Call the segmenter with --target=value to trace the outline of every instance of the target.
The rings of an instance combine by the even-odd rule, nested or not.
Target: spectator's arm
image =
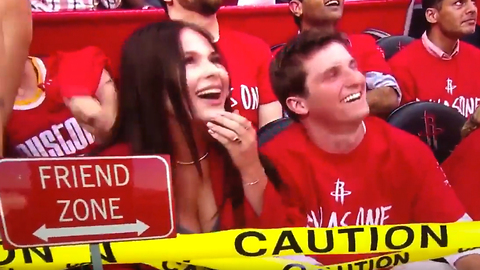
[[[100,0],[101,4],[107,9],[115,9],[119,7],[121,5],[122,1],[123,0]]]
[[[106,140],[109,136],[117,115],[117,93],[114,83],[107,70],[103,70],[98,87],[95,93],[96,98],[89,96],[76,96],[69,99],[65,99],[66,104],[80,125],[96,137],[96,142],[100,142]]]
[[[149,5],[149,3],[145,0],[123,0],[124,3],[129,5],[131,8],[135,9],[139,9]]]
[[[0,137],[3,137],[5,126],[12,110],[16,94],[19,88],[25,65],[28,56],[28,52],[32,36],[32,26],[30,2],[26,0],[1,0],[0,3],[0,118],[1,124]],[[0,138],[0,153],[3,153],[3,138]]]
[[[399,85],[393,76],[390,68],[387,62],[385,61],[383,52],[376,44],[374,39],[364,34],[362,42],[364,53],[363,51],[362,71],[365,72],[367,87],[367,99],[370,109],[371,114],[379,116],[385,116],[398,106],[402,95]]]
[[[40,0],[30,0],[31,4],[31,8],[32,12],[52,12],[55,11],[51,9],[51,7],[45,4]]]

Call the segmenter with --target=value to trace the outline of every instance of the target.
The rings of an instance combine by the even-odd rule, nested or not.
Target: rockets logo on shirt
[[[334,196],[336,202],[340,202],[342,205],[344,204],[345,196],[347,196],[351,194],[351,192],[346,190],[345,191],[344,185],[345,187],[345,182],[344,182],[339,179],[337,179],[337,181],[335,183],[335,191],[333,191],[330,193],[333,197]]]
[[[473,114],[476,109],[480,104],[480,98],[476,97],[466,97],[462,95],[459,95],[452,100],[438,99],[430,99],[427,101],[443,104],[446,106],[456,109],[465,117],[468,118],[472,114]],[[450,78],[446,78],[445,84],[444,88],[447,94],[453,98],[458,89],[454,81]],[[422,101],[418,98],[416,98],[417,101]]]
[[[449,78],[447,78],[445,90],[446,90],[448,94],[453,95],[453,90],[455,90],[457,86],[453,84],[453,80]]]
[[[319,207],[318,211],[311,210],[307,217],[307,227],[338,227],[360,225],[384,225],[386,220],[389,218],[388,212],[392,209],[392,205],[381,206],[373,208],[357,207],[359,208],[349,209],[348,207],[344,207],[345,202],[351,194],[353,193],[346,188],[346,184],[338,178],[335,182],[333,191],[330,194],[335,202],[341,206],[336,208],[337,211],[329,211],[324,207]]]
[[[23,143],[16,145],[16,149],[19,154],[25,157],[58,157],[75,155],[89,146],[94,143],[94,137],[80,126],[74,117],[70,117],[62,123],[53,125],[48,129],[28,139]]]
[[[474,113],[476,109],[480,104],[480,98],[476,97],[468,97],[462,96],[460,95],[453,100],[453,102],[450,102],[446,100],[440,99],[430,99],[427,101],[443,104],[446,106],[456,109],[465,117],[467,118]],[[421,101],[420,99],[416,98],[417,101]]]

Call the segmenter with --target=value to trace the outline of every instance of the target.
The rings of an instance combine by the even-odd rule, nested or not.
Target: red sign
[[[30,247],[94,243],[109,241],[122,241],[166,238],[175,236],[174,215],[169,158],[165,156],[136,156],[132,157],[101,157],[9,159],[0,160],[0,207],[2,222],[2,238],[5,249]]]

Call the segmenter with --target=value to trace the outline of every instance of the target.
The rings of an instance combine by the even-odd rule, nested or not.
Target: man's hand
[[[394,109],[398,107],[399,103],[399,98],[397,92],[391,87],[379,87],[374,89],[367,91],[367,101],[369,105],[370,109],[370,114],[378,116],[384,118],[388,116]]]
[[[94,97],[82,96],[78,96],[70,99],[65,102],[70,109],[72,114],[80,125],[86,130],[95,136],[96,142],[100,142],[108,137],[108,135],[113,125],[114,121],[114,116],[110,115],[110,112],[101,106],[100,102]]]
[[[95,136],[95,140],[98,144],[108,139],[112,128],[115,122],[117,115],[117,109],[118,105],[117,98],[117,94],[114,83],[107,71],[105,69],[102,74],[98,88],[95,97],[89,96],[76,96],[69,98],[65,98],[64,102],[78,122],[83,128]]]
[[[455,267],[459,270],[479,270],[480,268],[480,254],[469,254],[458,259],[455,263]]]
[[[462,138],[465,138],[466,137],[472,132],[480,126],[480,107],[476,109],[476,110],[466,122],[462,128],[461,132]]]

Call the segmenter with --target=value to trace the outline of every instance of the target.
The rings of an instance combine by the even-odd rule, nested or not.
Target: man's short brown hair
[[[300,116],[290,110],[286,103],[288,97],[295,96],[307,96],[308,92],[305,84],[307,75],[304,69],[303,61],[313,53],[325,47],[333,42],[337,42],[347,46],[348,42],[344,34],[337,32],[313,29],[303,31],[297,36],[286,44],[276,55],[270,66],[270,80],[275,94],[284,109],[292,119],[298,121]]]

